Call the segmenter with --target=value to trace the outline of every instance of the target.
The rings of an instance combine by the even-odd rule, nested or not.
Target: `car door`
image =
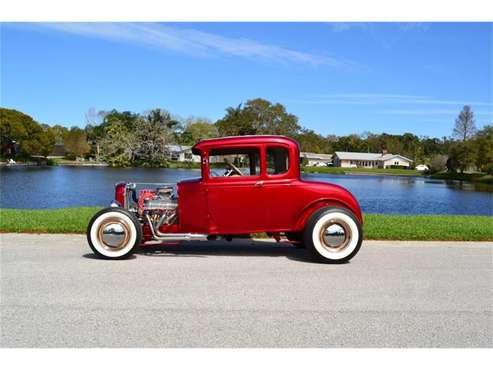
[[[209,152],[209,171],[207,185],[207,192],[209,223],[209,234],[245,234],[264,230],[266,210],[262,201],[263,187],[263,182],[260,175],[260,151],[258,147],[244,147],[240,148],[223,148]],[[231,173],[232,167],[226,163],[230,161],[236,169]]]
[[[293,162],[295,158],[294,154],[290,152],[288,147],[276,145],[268,145],[265,150],[266,166],[266,174],[263,186],[263,194],[264,204],[266,211],[266,231],[279,231],[290,230],[295,223],[298,215],[303,207],[302,200],[298,195],[299,189],[295,189],[300,185],[295,172],[296,167]]]

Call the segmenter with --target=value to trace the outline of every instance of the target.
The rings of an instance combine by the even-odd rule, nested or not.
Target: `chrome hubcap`
[[[121,220],[108,220],[100,226],[99,232],[98,236],[101,243],[106,249],[114,251],[124,248],[129,240],[130,236],[129,228],[127,224]]]
[[[340,220],[329,220],[321,229],[320,236],[320,240],[323,246],[327,249],[333,251],[340,251],[347,247],[349,243],[350,239],[350,230],[348,225]]]

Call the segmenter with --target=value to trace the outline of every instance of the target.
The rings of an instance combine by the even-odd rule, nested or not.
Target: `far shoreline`
[[[383,169],[379,168],[375,169],[359,168],[325,167],[310,167],[306,166],[301,168],[301,174],[329,175],[370,176],[419,177],[434,180],[449,180],[470,183],[479,183],[487,185],[493,185],[493,178],[491,175],[450,173],[425,174],[421,171],[409,169]],[[116,167],[104,162],[84,162],[80,161],[58,160],[56,158],[54,164],[32,162],[20,162],[13,164],[9,164],[6,162],[0,162],[0,168],[31,167],[54,167],[58,166],[73,167],[117,168],[145,168],[168,169],[184,169],[189,170],[196,169],[200,169],[200,164],[196,163],[180,162],[170,162],[168,167],[146,167],[142,166],[136,167]]]

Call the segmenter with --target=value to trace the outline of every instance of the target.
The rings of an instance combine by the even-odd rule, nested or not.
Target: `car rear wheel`
[[[136,247],[140,245],[142,237],[142,232],[140,223],[131,213],[121,208],[115,208],[113,207],[104,209],[95,214],[89,223],[87,230],[87,237],[90,247],[95,254],[99,257],[107,259],[122,259],[131,255]]]
[[[325,263],[341,263],[349,261],[359,250],[362,244],[363,234],[361,224],[354,214],[345,208],[326,207],[319,210],[312,215],[305,226],[304,235],[304,243],[315,261]]]

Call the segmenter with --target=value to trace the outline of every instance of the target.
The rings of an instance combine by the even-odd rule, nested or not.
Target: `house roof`
[[[381,160],[382,156],[382,153],[375,153],[353,152],[340,152],[338,151],[334,153],[339,159],[344,160]]]
[[[392,159],[398,157],[407,161],[412,162],[413,162],[412,160],[408,158],[398,154],[387,154],[382,156],[381,160],[385,160],[384,161]]]
[[[301,156],[308,159],[316,159],[327,160],[331,160],[333,156],[332,154],[317,153],[305,152],[300,152]]]
[[[186,151],[191,149],[191,146],[180,145],[176,144],[169,144],[165,147],[171,152],[181,152]]]
[[[355,160],[378,161],[384,161],[392,159],[398,157],[407,161],[414,162],[408,158],[398,154],[389,154],[375,153],[353,152],[335,152],[335,154],[339,159],[344,160]]]

